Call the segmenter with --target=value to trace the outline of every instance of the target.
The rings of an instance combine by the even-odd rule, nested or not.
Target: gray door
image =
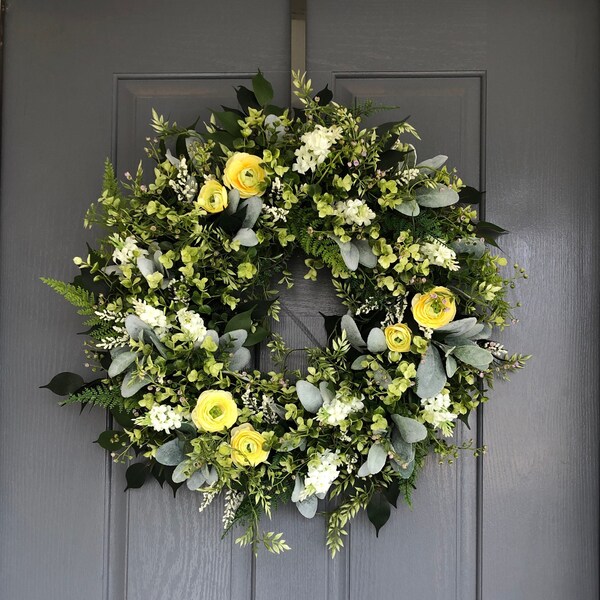
[[[521,323],[502,334],[507,345],[535,355],[529,366],[508,385],[498,385],[480,419],[459,434],[489,445],[489,454],[478,462],[466,455],[450,468],[430,460],[414,497],[414,509],[401,505],[376,540],[367,519],[359,519],[351,528],[346,550],[334,562],[326,558],[323,521],[306,521],[291,509],[275,514],[273,528],[282,527],[293,551],[279,558],[261,554],[257,560],[227,539],[222,542],[219,504],[198,516],[196,496],[183,492],[176,498],[155,484],[124,494],[123,475],[92,442],[106,420],[100,411],[80,416],[77,408],[59,409],[48,394],[35,388],[59,371],[85,361],[75,335],[80,320],[37,281],[40,275],[69,278],[69,259],[84,249],[83,213],[97,194],[102,160],[110,155],[120,173],[134,168],[143,148],[151,107],[184,122],[233,100],[232,86],[247,80],[259,65],[273,82],[281,104],[289,101],[290,9],[284,0],[170,1],[8,0],[6,13],[0,245],[0,402],[0,598],[10,600],[160,600],[171,598],[223,600],[414,598],[433,600],[590,600],[598,598],[598,303],[599,8],[596,2],[503,1],[307,0],[307,68],[318,90],[327,82],[342,103],[370,97],[383,104],[400,106],[397,117],[409,115],[423,138],[420,155],[448,154],[469,183],[487,189],[486,216],[513,232],[503,243],[507,256],[527,266],[531,278],[519,289]],[[336,309],[330,289],[303,284],[286,298],[291,345],[306,345],[321,339],[315,305],[324,312]]]

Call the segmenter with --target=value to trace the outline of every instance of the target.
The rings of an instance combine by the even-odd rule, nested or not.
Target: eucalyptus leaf
[[[353,242],[354,246],[358,249],[359,255],[359,264],[360,264],[368,268],[375,268],[377,264],[378,260],[377,256],[374,253],[368,241],[366,240],[354,240]]]
[[[127,332],[132,339],[139,341],[140,337],[140,333],[143,331],[149,331],[152,329],[150,325],[141,320],[138,316],[131,314],[125,318],[125,327]]]
[[[368,355],[361,355],[355,359],[351,365],[351,369],[354,370],[363,370],[367,367],[362,364],[368,360]]]
[[[234,237],[232,241],[239,241],[240,245],[246,247],[252,247],[258,245],[259,242],[255,232],[251,229],[247,228],[241,228]]]
[[[413,444],[405,441],[402,437],[396,426],[392,431],[391,440],[392,447],[399,458],[401,464],[407,464],[413,460],[415,456],[415,449]]]
[[[155,347],[159,353],[163,358],[167,358],[166,350],[165,346],[161,342],[158,336],[153,329],[149,329],[151,330],[144,331],[144,335]]]
[[[371,330],[368,335],[367,342],[367,347],[370,352],[375,353],[380,353],[385,351],[388,349],[386,340],[385,335],[382,329],[376,327]]]
[[[416,167],[422,169],[439,170],[446,162],[448,160],[448,156],[442,155],[437,155],[429,159],[423,161],[416,165]]]
[[[300,380],[296,382],[296,390],[299,400],[306,411],[312,413],[316,413],[323,404],[323,399],[320,390],[315,386],[309,382],[304,380]]]
[[[208,468],[207,473],[205,473],[206,480],[206,484],[209,486],[214,485],[218,480],[219,479],[218,472],[215,467],[212,466]]]
[[[371,474],[369,468],[368,461],[365,461],[361,466],[358,471],[357,474],[358,477],[362,477],[363,478],[368,476]]]
[[[438,328],[433,332],[436,334],[440,333],[452,335],[462,335],[478,323],[476,317],[469,317],[463,319],[455,320],[444,326]]]
[[[233,189],[228,192],[228,205],[226,211],[229,214],[233,214],[237,211],[240,200],[240,194],[237,189]]]
[[[346,266],[350,271],[354,271],[358,268],[360,255],[359,249],[351,242],[342,242],[339,237],[332,235],[329,236],[338,244],[342,258]]]
[[[137,257],[137,264],[138,268],[144,277],[147,277],[153,274],[157,271],[154,261],[147,258],[143,256]]]
[[[244,219],[242,223],[242,228],[247,228],[252,229],[259,217],[263,206],[263,202],[261,198],[257,197],[251,197],[243,201],[240,208],[246,208],[246,211]]]
[[[487,368],[493,359],[491,352],[476,345],[471,345],[467,346],[460,346],[455,349],[454,356],[459,360],[465,363],[479,368],[483,365]]]
[[[459,196],[457,192],[448,186],[437,183],[435,188],[423,187],[416,189],[416,200],[419,205],[423,207],[434,208],[439,208],[452,205],[458,202]]]
[[[331,390],[328,383],[323,381],[319,383],[319,390],[324,401],[328,401],[328,402],[332,401],[335,395]]]
[[[201,470],[197,470],[187,480],[186,486],[192,491],[195,491],[204,486],[206,479],[204,475]]]
[[[301,495],[304,490],[304,483],[301,477],[297,475],[295,479],[295,483],[293,493],[292,491],[291,501],[295,503],[299,501]]]
[[[382,470],[385,465],[387,458],[387,452],[383,446],[378,443],[374,443],[369,450],[367,458],[367,463],[370,474],[374,475],[378,473]]]
[[[241,347],[234,352],[230,360],[229,365],[229,369],[232,371],[239,371],[245,368],[250,363],[251,359],[251,353],[249,349],[244,347]]]
[[[349,315],[344,315],[341,319],[341,329],[346,332],[347,339],[352,346],[359,350],[365,348],[366,344],[364,340],[361,335],[357,325],[353,318]]]
[[[151,383],[150,379],[144,377],[140,378],[132,372],[128,372],[125,376],[121,385],[121,394],[123,398],[129,398],[133,396],[140,390]]]
[[[165,443],[156,450],[155,457],[156,461],[161,464],[167,466],[176,466],[186,459],[186,457],[182,450],[182,444],[178,439],[174,439]]]
[[[295,504],[298,510],[304,517],[308,519],[312,519],[315,515],[317,511],[318,505],[318,500],[316,496],[312,495],[303,500],[298,502]]]
[[[427,430],[425,426],[417,420],[396,414],[392,414],[391,417],[404,441],[411,444],[421,441],[427,437]]]
[[[439,352],[436,347],[430,344],[417,369],[417,379],[416,394],[421,398],[431,398],[437,395],[443,388],[447,381],[444,367]]]
[[[479,258],[485,253],[486,249],[484,240],[480,238],[463,238],[450,243],[449,246],[458,254],[464,254]]]
[[[237,329],[225,333],[219,340],[219,347],[226,347],[230,348],[232,352],[236,351],[242,347],[246,341],[248,336],[248,332],[244,329]]]
[[[398,475],[404,479],[409,479],[412,474],[414,470],[415,465],[415,461],[413,460],[406,464],[400,464],[395,461],[389,461],[393,469]]]
[[[124,371],[133,363],[134,363],[138,356],[137,352],[128,351],[119,354],[113,359],[108,370],[108,375],[111,379],[115,377]]]
[[[456,372],[458,368],[458,366],[457,362],[453,356],[449,354],[446,358],[446,362],[445,366],[446,372],[448,378],[452,378]]]
[[[178,464],[171,475],[171,478],[174,483],[181,483],[187,480],[191,462],[188,460],[184,460]]]
[[[411,199],[395,206],[395,210],[407,216],[414,217],[418,216],[420,213],[420,207],[416,200]]]

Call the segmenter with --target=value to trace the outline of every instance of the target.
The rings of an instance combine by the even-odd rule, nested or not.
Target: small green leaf
[[[53,377],[49,383],[43,386],[40,386],[41,389],[48,389],[55,394],[59,396],[66,396],[75,392],[82,387],[85,383],[82,377],[77,374],[69,372],[63,372]]]
[[[383,493],[379,491],[374,493],[367,506],[367,514],[370,521],[375,527],[377,538],[381,528],[386,524],[390,516],[391,510],[389,502]]]
[[[127,484],[125,491],[129,489],[137,489],[142,487],[149,472],[149,463],[145,462],[131,464],[126,471],[126,478]]]
[[[273,98],[273,88],[270,82],[265,79],[261,71],[259,70],[252,80],[252,85],[255,97],[260,105],[264,106],[268,105]]]

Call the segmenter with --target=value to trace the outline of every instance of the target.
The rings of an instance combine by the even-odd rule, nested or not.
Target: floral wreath
[[[97,441],[121,463],[139,457],[126,471],[128,488],[139,488],[150,475],[176,489],[183,484],[201,494],[201,511],[221,492],[225,493],[224,528],[243,527],[237,543],[278,553],[289,548],[281,533],[261,530],[260,518],[281,503],[293,502],[304,517],[313,518],[321,499],[329,498],[327,545],[333,556],[342,547],[347,523],[363,508],[379,532],[400,495],[409,502],[416,479],[430,450],[451,463],[461,448],[481,453],[471,442],[451,444],[454,427],[486,399],[493,380],[523,366],[527,356],[511,355],[490,335],[514,321],[507,292],[525,272],[517,265],[510,277],[501,273],[507,261],[489,250],[505,230],[476,218],[480,192],[464,184],[442,155],[418,163],[416,148],[403,137],[419,138],[408,121],[390,122],[375,128],[362,128],[361,120],[376,110],[372,103],[350,108],[336,104],[327,88],[313,96],[310,80],[294,73],[294,86],[303,109],[283,109],[272,105],[273,88],[259,71],[250,88],[237,87],[238,108],[214,112],[202,133],[172,124],[153,111],[152,125],[157,137],[147,139],[146,153],[156,162],[151,183],[146,183],[141,166],[120,185],[110,163],[106,162],[102,195],[86,216],[86,226],[99,223],[109,232],[86,257],[73,259],[81,272],[72,283],[43,279],[87,317],[86,366],[99,375],[87,383],[75,373],[59,373],[46,387],[64,397],[62,404],[96,405],[110,410],[115,428],[102,432]],[[308,280],[329,276],[347,314],[325,317],[327,346],[307,349],[308,372],[288,371],[285,361],[291,350],[280,335],[269,332],[270,319],[279,319],[278,286],[294,284],[285,264],[295,252],[304,254]],[[253,347],[265,342],[281,372],[266,373],[251,369]]]

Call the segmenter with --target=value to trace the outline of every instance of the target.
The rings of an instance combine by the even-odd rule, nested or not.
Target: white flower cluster
[[[340,472],[338,468],[340,461],[337,453],[329,450],[325,450],[310,461],[308,465],[308,472],[304,482],[304,489],[300,496],[301,501],[314,494],[323,497],[328,491],[332,484],[337,478]]]
[[[113,261],[117,264],[126,265],[135,263],[135,259],[139,256],[146,253],[137,246],[135,237],[129,236],[123,240],[117,239],[116,236],[112,240],[116,247],[112,255]]]
[[[194,199],[198,191],[198,185],[195,178],[189,174],[186,158],[182,157],[177,164],[177,174],[175,179],[169,180],[169,185],[176,193],[180,201],[190,201]]]
[[[163,329],[167,329],[169,326],[166,315],[160,310],[138,300],[134,300],[134,305],[137,316],[148,325],[154,328]]]
[[[343,218],[346,224],[362,226],[369,226],[376,215],[375,212],[369,208],[365,202],[359,199],[352,199],[354,200],[338,201],[335,206],[335,214]]]
[[[315,129],[302,135],[301,138],[302,146],[295,150],[296,161],[292,167],[293,171],[303,174],[310,170],[314,172],[317,166],[325,161],[329,153],[331,147],[341,136],[341,131],[339,127],[335,126],[327,128],[321,125],[317,125]]]
[[[421,401],[422,408],[421,416],[424,421],[441,430],[444,435],[448,437],[452,434],[452,429],[457,416],[448,410],[451,404],[450,395],[447,390],[444,390],[432,398],[428,398]]]
[[[225,500],[222,520],[224,529],[228,530],[233,523],[237,510],[241,504],[245,496],[244,492],[240,492],[229,489],[225,490]]]
[[[431,264],[445,268],[451,271],[456,271],[460,268],[456,259],[456,253],[450,248],[438,240],[432,240],[421,245],[420,252],[429,260]]]
[[[402,171],[399,176],[400,181],[404,184],[407,185],[417,177],[420,173],[419,169],[410,169],[410,168]]]
[[[184,309],[180,309],[177,313],[177,317],[179,322],[182,333],[192,342],[196,343],[202,342],[206,335],[207,329],[202,318],[196,313],[192,311]]]
[[[290,211],[282,207],[277,207],[268,205],[263,207],[263,211],[266,215],[272,219],[273,223],[277,223],[278,221],[287,222],[287,216]]]
[[[156,404],[149,410],[147,414],[142,417],[135,418],[135,423],[141,425],[148,425],[156,431],[163,431],[168,434],[174,429],[181,427],[183,420],[181,413],[177,412],[174,408],[168,405],[164,405]]]
[[[317,414],[317,418],[321,423],[325,423],[332,426],[338,426],[352,413],[361,409],[365,406],[362,401],[362,397],[348,396],[337,392],[332,399],[325,398],[322,405]]]

